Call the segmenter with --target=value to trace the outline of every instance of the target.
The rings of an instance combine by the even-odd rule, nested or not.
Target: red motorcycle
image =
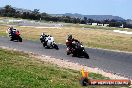
[[[15,41],[22,42],[22,39],[20,35],[19,31],[15,31],[14,33],[10,33],[9,35],[10,39],[10,41]]]

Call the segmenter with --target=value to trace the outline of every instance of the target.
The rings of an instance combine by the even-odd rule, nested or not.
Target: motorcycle
[[[67,55],[70,55],[71,54],[76,57],[82,57],[82,56],[88,59],[89,59],[89,56],[85,50],[83,45],[81,44],[83,43],[77,42],[72,42],[72,48],[71,49],[67,48]]]
[[[52,49],[53,48],[57,50],[59,50],[58,45],[54,42],[54,38],[51,36],[49,36],[43,39],[40,39],[40,40],[43,45],[43,47]]]
[[[11,33],[9,34],[10,40],[11,41],[23,42],[22,41],[22,39],[19,32],[17,30],[15,33]]]

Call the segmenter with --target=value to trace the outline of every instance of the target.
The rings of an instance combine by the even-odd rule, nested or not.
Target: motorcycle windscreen
[[[52,37],[47,37],[46,39],[48,47],[49,46],[54,42],[54,38]]]

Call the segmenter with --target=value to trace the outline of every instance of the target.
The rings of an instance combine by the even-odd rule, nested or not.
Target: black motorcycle
[[[84,57],[88,59],[89,59],[89,56],[85,50],[83,45],[81,44],[83,43],[77,42],[73,42],[72,44],[72,48],[68,49],[70,48],[67,48],[67,55],[68,55],[72,54],[74,57]]]

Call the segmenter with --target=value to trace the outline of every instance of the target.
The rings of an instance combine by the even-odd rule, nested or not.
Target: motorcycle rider
[[[47,42],[46,44],[46,37],[48,37],[48,35],[47,35],[43,32],[40,36],[40,40],[42,44],[43,42],[46,47]]]
[[[6,34],[7,32],[10,36],[14,28],[12,26],[8,28],[6,32]]]
[[[75,41],[76,42],[80,42],[78,40],[73,38],[71,34],[69,35],[68,36],[66,40],[67,52],[68,50],[67,55],[71,54],[71,51],[74,47],[73,42]]]
[[[12,26],[7,29],[7,33],[9,33],[9,35],[13,35],[17,33],[18,35],[19,31],[14,28]]]
[[[15,37],[16,34],[19,35],[19,31],[15,29],[14,29],[12,26],[8,28],[6,32],[9,34],[9,37],[12,37],[11,40],[12,42],[13,37]]]

